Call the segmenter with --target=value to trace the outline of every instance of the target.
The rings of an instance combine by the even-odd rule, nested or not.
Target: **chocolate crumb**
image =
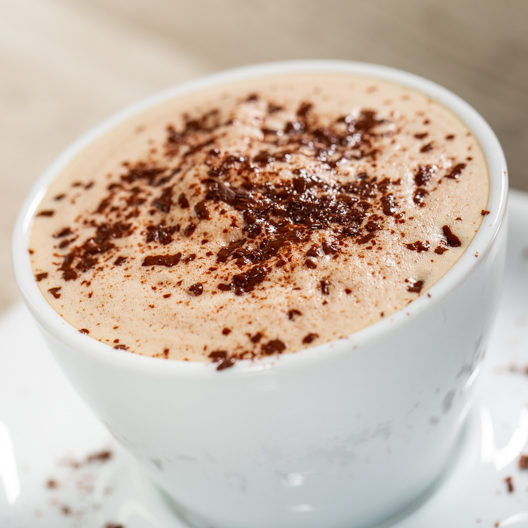
[[[108,450],[103,450],[91,454],[87,456],[86,461],[86,463],[90,464],[96,462],[105,462],[109,461],[112,457],[113,455],[112,451]]]
[[[230,334],[232,331],[232,330],[228,328],[225,328],[222,330],[222,334],[226,336]]]
[[[437,246],[434,251],[434,253],[439,254],[437,255],[441,255],[449,249],[441,246]]]
[[[123,350],[127,350],[128,348],[129,347],[123,344],[118,344],[120,345],[116,345],[115,344],[114,349]]]
[[[78,331],[83,334],[88,334],[90,333],[88,329],[84,328],[83,328]]]
[[[37,282],[39,282],[47,278],[49,274],[47,273],[49,272],[43,272],[35,275],[35,278]]]
[[[41,217],[50,217],[54,215],[56,211],[52,210],[43,210],[43,211],[38,212],[36,216]]]
[[[59,487],[58,483],[56,480],[52,479],[48,479],[46,483],[46,487],[49,489],[55,489]]]
[[[522,454],[521,454],[519,458],[519,468],[522,469],[528,469],[528,455]]]
[[[114,261],[114,265],[117,266],[121,266],[125,261],[126,263],[127,257],[119,256],[118,256],[116,260]]]
[[[482,210],[481,213],[482,216],[485,216],[490,214],[490,211],[486,210]]]
[[[512,493],[513,493],[515,489],[513,484],[512,477],[510,476],[504,479],[505,482],[507,487],[507,492],[511,494]]]
[[[104,527],[105,528],[125,528],[125,526],[121,524],[111,523],[113,522],[107,522]]]

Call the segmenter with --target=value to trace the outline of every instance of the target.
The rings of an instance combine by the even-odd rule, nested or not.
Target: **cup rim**
[[[466,102],[446,88],[414,74],[385,66],[360,62],[327,60],[299,60],[266,63],[240,67],[209,75],[174,86],[131,105],[108,118],[85,133],[58,156],[36,181],[26,198],[16,220],[12,242],[13,266],[16,281],[28,308],[40,324],[60,341],[77,351],[114,366],[158,374],[201,376],[221,375],[231,377],[249,371],[253,372],[271,368],[296,367],[299,363],[350,352],[359,353],[363,347],[408,324],[439,303],[465,280],[486,254],[494,241],[505,216],[507,201],[508,180],[506,160],[498,139],[486,121]],[[291,353],[252,360],[239,360],[230,368],[218,373],[215,364],[207,361],[165,360],[119,350],[81,333],[57,313],[45,299],[35,281],[28,252],[29,238],[35,212],[50,183],[75,156],[91,143],[121,122],[138,113],[172,98],[203,89],[244,79],[303,72],[308,73],[342,73],[382,79],[422,92],[449,109],[459,117],[473,134],[481,146],[488,166],[490,186],[487,208],[490,212],[483,220],[474,238],[456,263],[430,288],[411,303],[388,317],[355,332],[346,337]]]

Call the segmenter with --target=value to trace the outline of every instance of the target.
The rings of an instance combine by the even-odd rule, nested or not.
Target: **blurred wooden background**
[[[12,277],[9,246],[12,227],[20,204],[34,180],[59,152],[85,130],[113,112],[149,94],[186,79],[225,68],[262,61],[304,58],[335,58],[381,63],[423,75],[453,90],[475,107],[493,127],[506,150],[512,186],[528,191],[528,0],[165,0],[0,0],[0,267],[0,312],[20,297]]]

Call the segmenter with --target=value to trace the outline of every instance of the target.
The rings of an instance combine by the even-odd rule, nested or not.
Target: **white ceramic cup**
[[[330,61],[300,61],[244,67],[180,85],[130,108],[92,130],[61,155],[37,182],[24,204],[15,228],[13,246],[15,275],[28,308],[38,322],[45,339],[71,383],[117,439],[181,508],[213,528],[349,528],[369,526],[398,512],[428,488],[445,468],[471,402],[471,389],[482,362],[498,300],[505,252],[507,184],[506,164],[500,145],[488,125],[470,106],[444,88],[414,75],[376,65]],[[401,311],[346,338],[287,355],[250,362],[240,360],[234,367],[220,372],[211,363],[166,361],[117,350],[78,332],[51,308],[36,285],[28,254],[28,242],[34,214],[47,186],[73,157],[98,137],[132,115],[169,98],[239,79],[302,71],[351,73],[389,80],[427,94],[456,113],[477,138],[486,156],[491,180],[487,217],[466,252],[441,280]]]

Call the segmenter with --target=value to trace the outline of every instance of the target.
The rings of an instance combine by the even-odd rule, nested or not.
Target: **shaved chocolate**
[[[262,339],[263,335],[262,333],[258,332],[250,338],[251,342],[256,344],[257,343]]]
[[[358,244],[366,244],[375,238],[375,234],[374,233],[370,233],[362,237],[358,240]]]
[[[504,480],[505,484],[506,482],[507,492],[510,493],[510,494],[514,492],[515,490],[513,483],[512,477],[510,476],[507,477]]]
[[[431,151],[434,147],[434,143],[432,142],[431,142],[424,145],[420,148],[420,152],[422,153],[426,153]]]
[[[188,291],[193,294],[193,295],[198,296],[202,295],[203,291],[203,284],[199,282],[197,282],[189,287]]]
[[[168,213],[172,205],[172,201],[173,185],[163,190],[161,194],[157,199],[153,200],[152,205],[159,210],[164,213]]]
[[[408,287],[407,286],[407,291],[414,293],[420,293],[423,287],[424,283],[425,282],[421,280],[417,281],[413,281],[409,280],[408,282],[410,283]]]
[[[243,291],[244,292],[248,292],[254,289],[255,286],[263,282],[268,274],[268,270],[266,268],[257,265],[249,269],[246,273],[238,274],[234,275],[233,278],[232,284],[234,288],[237,295],[241,295]]]
[[[159,224],[154,226],[148,226],[147,229],[146,243],[154,242],[158,242],[162,245],[166,245],[172,242],[174,233],[179,230],[179,226],[168,226],[163,224]]]
[[[443,229],[443,233],[446,239],[447,243],[450,247],[459,247],[461,246],[461,242],[459,238],[452,232],[449,226],[445,225],[442,229]]]
[[[69,236],[74,234],[73,233],[72,231],[69,227],[65,227],[65,228],[58,232],[53,235],[54,238],[61,238]]]
[[[59,292],[61,289],[61,287],[54,287],[47,290],[53,295],[53,297],[57,299],[61,297],[61,295]]]
[[[35,275],[35,278],[37,282],[39,282],[47,278],[48,278],[49,273],[47,272],[43,272]]]
[[[128,350],[129,347],[123,344],[119,344],[117,345],[116,345],[112,348],[119,350]]]
[[[199,218],[203,220],[207,220],[211,219],[209,211],[205,205],[205,201],[202,201],[197,204],[196,204],[194,208],[196,213],[198,217]]]
[[[278,353],[282,353],[286,348],[286,346],[282,341],[278,339],[273,339],[275,340],[270,340],[269,342],[262,346],[262,352],[266,355],[270,355]]]
[[[441,246],[437,246],[434,251],[436,254],[441,255],[449,249]]]
[[[45,210],[38,212],[36,216],[41,217],[52,217],[55,213],[55,211],[53,210]]]
[[[293,309],[288,311],[288,318],[291,320],[295,320],[295,318],[302,315],[302,314],[299,310]]]
[[[523,470],[528,469],[528,455],[522,454],[521,454],[519,458],[519,463],[518,461],[519,468]]]
[[[283,107],[270,103],[268,103],[268,114],[273,114],[283,110]]]
[[[183,193],[181,193],[178,198],[178,202],[179,206],[183,209],[189,208],[190,206],[190,204],[185,194]]]
[[[172,255],[157,255],[147,256],[141,265],[145,267],[150,266],[160,266],[171,267],[177,265],[180,261],[182,255],[179,251],[179,253]]]
[[[394,198],[392,194],[387,194],[387,195],[382,196],[381,201],[383,205],[383,213],[388,216],[392,216],[397,211],[397,207],[394,201]]]
[[[408,244],[406,244],[407,249],[418,252],[418,253],[425,252],[429,251],[430,247],[430,245],[428,241],[416,241],[416,242]]]
[[[234,356],[230,356],[228,352],[223,350],[217,350],[210,353],[208,357],[214,362],[218,362],[217,370],[220,371],[234,366],[236,359]]]
[[[423,187],[427,184],[438,169],[435,165],[419,165],[416,170],[414,174],[414,180],[415,184],[419,187]]]
[[[324,250],[325,255],[330,255],[338,253],[339,249],[337,246],[330,242],[326,241],[325,240],[322,244],[323,252]]]
[[[415,204],[421,207],[425,206],[425,197],[429,194],[427,190],[423,188],[417,188],[414,192],[413,196],[413,200]]]
[[[313,104],[304,102],[306,103],[301,104],[297,111],[297,116],[301,118],[305,118],[310,114],[312,109],[313,109]]]
[[[329,295],[330,293],[330,282],[328,279],[324,279],[320,281],[320,285],[321,293],[324,295]]]
[[[243,246],[247,239],[240,239],[229,244],[229,245],[222,248],[218,251],[217,256],[218,261],[223,262],[227,261],[228,258],[238,249]]]
[[[456,165],[446,174],[447,179],[448,178],[453,179],[458,179],[463,171],[465,169],[466,165],[465,163],[460,163]]]
[[[481,213],[482,216],[485,216],[490,214],[490,211],[486,210],[482,210]]]
[[[190,223],[184,230],[184,235],[187,237],[193,236],[192,235],[196,229],[196,225],[194,223]]]
[[[310,344],[318,338],[319,338],[319,335],[316,333],[309,333],[302,339],[303,344]]]
[[[75,270],[69,269],[64,271],[62,275],[62,276],[65,281],[68,281],[77,279],[78,275],[78,274]]]
[[[83,334],[88,334],[90,333],[88,329],[84,328],[83,328],[78,331]]]

